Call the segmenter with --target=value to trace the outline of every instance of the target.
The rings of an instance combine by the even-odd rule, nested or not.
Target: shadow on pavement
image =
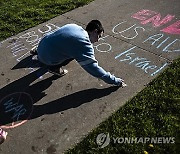
[[[28,118],[32,111],[33,101],[34,103],[33,98],[35,96],[31,96],[31,94],[27,92],[32,87],[30,84],[40,77],[42,75],[46,73],[48,69],[44,68],[39,68],[39,69],[17,80],[10,83],[4,87],[0,89],[0,126],[16,122],[23,119],[23,120]],[[43,88],[46,88],[52,84],[50,84],[54,78],[50,78],[44,85]],[[37,93],[38,97],[39,98],[35,97],[37,99],[39,99],[45,96],[42,95]],[[35,92],[38,89],[34,89]]]
[[[110,94],[118,89],[118,87],[108,87],[110,88],[98,89],[94,89],[96,88],[84,90],[82,91],[76,92],[67,96],[63,97],[48,103],[41,105],[34,105],[34,109],[31,118],[32,119],[39,117],[45,114],[52,114],[67,110],[67,109],[74,108],[75,108],[85,103],[91,102],[92,100],[101,98]]]
[[[29,56],[23,59],[17,64],[12,68],[12,70],[24,68],[36,68],[41,67],[41,65],[37,59],[37,57],[32,55],[29,55]]]
[[[108,88],[102,89],[94,89],[96,88],[91,89],[83,90],[55,100],[42,105],[33,105],[47,95],[45,93],[44,91],[51,86],[54,80],[58,79],[58,77],[54,76],[54,75],[46,79],[40,81],[36,83],[32,84],[35,80],[39,78],[40,75],[42,75],[47,72],[47,68],[41,68],[36,71],[17,80],[7,85],[1,89],[0,90],[0,126],[3,126],[8,125],[8,127],[6,128],[8,128],[12,127],[10,125],[18,126],[18,123],[25,120],[32,119],[39,117],[46,114],[52,114],[60,112],[71,108],[75,108],[81,105],[82,104],[90,102],[95,99],[98,99],[108,95],[117,90],[119,88],[113,86]]]

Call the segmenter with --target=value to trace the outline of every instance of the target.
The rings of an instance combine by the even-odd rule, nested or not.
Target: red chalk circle
[[[0,100],[0,128],[8,129],[10,128],[14,128],[19,126],[27,122],[31,115],[33,110],[33,100],[31,96],[27,93],[23,92],[15,92],[17,93],[13,93],[6,96]]]

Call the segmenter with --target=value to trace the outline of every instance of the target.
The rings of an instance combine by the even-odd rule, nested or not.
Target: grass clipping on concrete
[[[110,154],[119,153],[139,153],[137,154],[146,153],[154,153],[173,154],[180,153],[179,149],[180,141],[180,76],[180,58],[175,60],[173,64],[150,83],[148,84],[146,88],[139,93],[129,101],[121,108],[104,122],[100,124],[100,126],[91,132],[91,133],[72,149],[68,150],[67,153],[84,153],[82,154],[89,153],[89,154],[96,153],[106,153]],[[109,143],[105,148],[97,144],[97,136],[102,133],[104,134],[100,140],[102,143],[106,141],[107,143],[107,139],[108,133],[110,139]],[[122,143],[124,137],[129,138],[137,138],[139,142],[140,137],[144,140],[137,143],[133,142],[129,143],[126,139],[126,143]],[[145,144],[145,138],[154,138],[158,142],[152,141],[148,141],[147,140]],[[163,143],[162,139],[163,137],[169,140],[170,142]],[[118,143],[117,137],[120,138]]]

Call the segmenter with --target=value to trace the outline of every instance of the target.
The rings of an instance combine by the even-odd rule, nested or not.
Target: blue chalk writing
[[[164,36],[164,34],[156,34],[154,35],[153,35],[149,37],[141,43],[144,43],[150,41],[150,42],[152,41],[151,45],[157,45],[156,49],[157,48],[159,48],[163,45],[165,45],[162,50],[164,52],[179,52],[180,50],[180,49],[173,49],[173,50],[170,48],[175,48],[176,44],[177,46],[176,42],[177,44],[179,40],[180,41],[179,39],[175,39],[169,43],[167,43],[167,39],[168,41],[170,37],[165,38],[161,43],[161,40]]]
[[[134,50],[134,52],[129,52],[136,48],[136,46],[135,46],[133,47],[132,47],[121,53],[116,56],[115,55],[115,59],[119,59],[119,62],[128,62],[129,65],[133,64],[138,68],[142,69],[143,71],[151,76],[153,76],[157,74],[159,72],[166,66],[169,64],[167,63],[163,64],[163,67],[162,65],[159,69],[157,65],[152,64],[152,62],[146,58],[137,56],[137,54]],[[152,70],[154,70],[156,71],[152,72]],[[154,69],[158,69],[156,70]]]
[[[20,117],[21,116],[25,114],[27,110],[25,109],[23,104],[18,104],[14,98],[10,98],[7,102],[4,103],[5,109],[5,113],[9,113],[9,112],[13,113],[13,115],[11,119],[16,120],[14,121],[18,121]]]
[[[159,72],[166,66],[169,64],[167,63],[165,63],[165,64],[153,73],[150,75],[153,76]]]
[[[122,53],[121,53],[114,58],[116,59],[130,51],[136,48],[136,46],[135,46],[131,48]]]

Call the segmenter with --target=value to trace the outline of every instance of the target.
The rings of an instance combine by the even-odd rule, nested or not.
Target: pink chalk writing
[[[180,34],[180,20],[171,25],[161,30],[162,31],[166,33],[173,34]]]
[[[152,15],[156,15],[157,13],[157,12],[149,10],[142,10],[136,13],[131,16],[132,17],[136,19],[142,20],[146,20],[150,17],[148,16],[152,17]]]
[[[156,27],[160,27],[168,23],[174,19],[175,17],[175,15],[169,15],[171,14],[166,15],[163,19],[160,13],[154,11],[148,10],[140,10],[140,11],[132,15],[131,17],[137,19],[141,21],[140,23],[144,25],[150,23],[152,23],[152,26],[156,28]],[[180,34],[180,20],[171,25],[161,30],[162,31],[166,33],[173,34]]]
[[[167,23],[172,20],[175,16],[169,15],[168,15],[164,18],[161,20],[161,16],[162,15],[158,14],[154,16],[153,17],[141,22],[143,24],[148,24],[146,23],[152,22],[153,23],[153,27],[159,27]]]

